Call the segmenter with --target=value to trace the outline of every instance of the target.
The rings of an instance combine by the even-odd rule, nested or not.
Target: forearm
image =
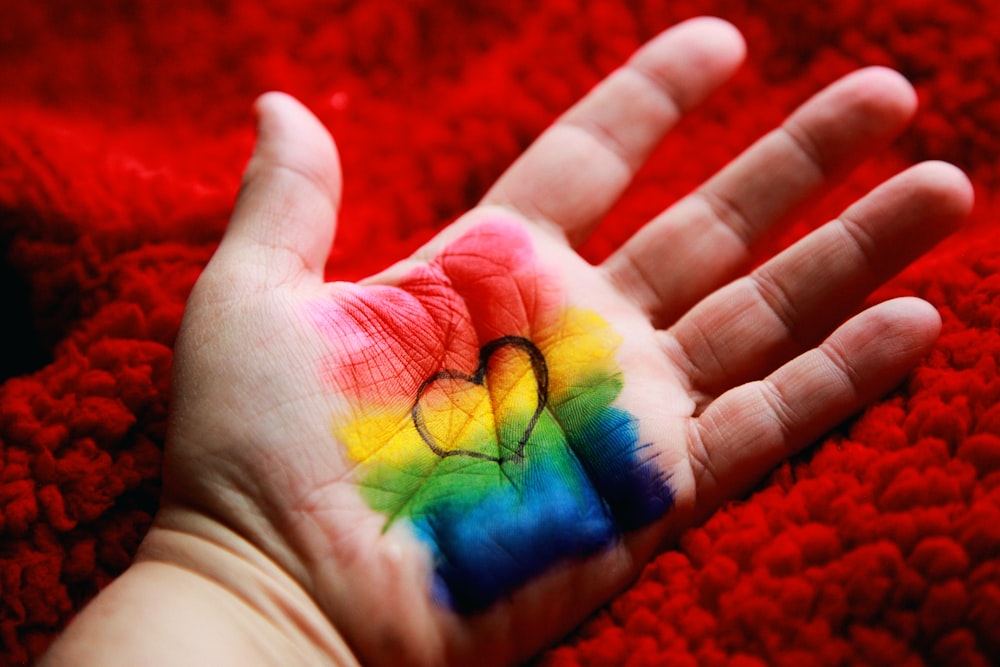
[[[164,666],[201,664],[278,665],[358,665],[343,641],[302,591],[240,554],[192,535],[152,535],[136,563],[96,598],[74,620],[40,663],[40,667],[137,665]],[[158,555],[184,549],[180,563],[159,559]],[[184,562],[189,557],[200,564],[195,570]]]

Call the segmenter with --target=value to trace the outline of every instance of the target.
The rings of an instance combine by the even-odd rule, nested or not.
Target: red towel
[[[884,63],[903,72],[918,88],[923,106],[912,130],[854,174],[843,188],[773,241],[775,247],[798,237],[893,171],[915,160],[943,157],[971,174],[980,196],[970,229],[899,277],[877,295],[918,294],[938,305],[946,325],[937,347],[898,390],[776,472],[749,497],[726,507],[649,565],[637,583],[540,660],[545,665],[986,665],[1000,662],[1000,247],[995,231],[1000,153],[1000,13],[984,0],[789,3],[782,0],[590,0],[443,2],[244,0],[177,3],[49,0],[6,4],[0,31],[0,238],[4,337],[0,401],[0,664],[22,664],[37,656],[74,612],[128,565],[156,506],[171,349],[187,294],[224,227],[253,138],[249,106],[258,93],[277,88],[301,97],[331,129],[341,149],[346,176],[345,204],[330,277],[359,278],[407,254],[479,198],[491,181],[551,120],[645,40],[681,19],[702,13],[720,15],[742,28],[751,54],[742,72],[675,132],[584,251],[597,260],[675,197],[686,192],[827,82],[859,66]]]

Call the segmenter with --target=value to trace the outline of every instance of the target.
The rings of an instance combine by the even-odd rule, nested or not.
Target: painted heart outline
[[[544,356],[537,346],[528,339],[520,336],[506,336],[492,340],[480,348],[477,369],[470,375],[457,370],[443,370],[429,377],[421,383],[411,410],[412,421],[422,440],[432,452],[442,458],[453,456],[463,456],[496,462],[500,464],[506,461],[517,461],[523,458],[524,449],[547,403],[549,378],[547,366]],[[421,404],[422,397],[431,386],[442,380],[452,380],[463,381],[478,386],[484,385],[490,359],[497,352],[507,347],[519,350],[527,354],[536,383],[537,393],[537,406],[517,443],[514,454],[506,456],[492,456],[468,449],[445,449],[441,447],[436,438],[428,429]]]

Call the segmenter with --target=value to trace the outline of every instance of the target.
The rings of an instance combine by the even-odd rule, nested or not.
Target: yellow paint
[[[536,343],[543,354],[550,369],[549,395],[556,403],[570,390],[580,386],[580,379],[601,372],[611,375],[619,371],[614,359],[614,353],[621,341],[620,336],[597,313],[577,308],[569,308],[555,325],[540,334],[540,340]]]
[[[476,451],[492,458],[500,456],[497,424],[505,425],[506,442],[517,441],[537,407],[538,390],[529,359],[524,352],[513,348],[503,348],[493,354],[481,385],[462,378],[441,379],[430,385],[423,395],[421,405],[427,429],[440,449]],[[550,400],[556,401],[596,373],[616,374],[614,352],[621,339],[601,317],[590,311],[572,308],[565,311],[557,323],[538,333],[536,344],[544,355],[548,369]],[[358,418],[337,430],[337,435],[354,461],[373,465],[386,464],[397,470],[426,470],[440,459],[423,440],[413,424],[411,412],[413,405],[398,397],[393,404],[357,406]],[[447,369],[471,375],[476,369]]]

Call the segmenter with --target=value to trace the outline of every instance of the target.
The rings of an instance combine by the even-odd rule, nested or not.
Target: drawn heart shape
[[[429,377],[420,385],[411,413],[412,421],[421,438],[431,451],[441,457],[464,456],[501,463],[523,459],[524,449],[546,405],[548,396],[548,375],[546,362],[540,350],[527,338],[516,336],[504,336],[488,343],[480,348],[478,366],[471,375],[455,370],[443,370]],[[506,414],[493,409],[490,383],[500,385],[507,382],[511,395],[518,380],[516,374],[490,373],[491,357],[506,349],[513,349],[525,353],[534,379],[536,406],[511,448],[497,441],[497,436],[501,431],[496,424],[508,418]],[[466,446],[460,446],[463,440],[475,439],[477,429],[482,437],[492,437],[496,445],[496,455]],[[425,406],[435,417],[429,425],[425,412]],[[511,400],[508,394],[501,399]]]

